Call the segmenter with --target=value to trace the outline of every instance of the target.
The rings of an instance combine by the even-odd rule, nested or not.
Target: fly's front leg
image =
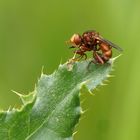
[[[74,54],[73,58],[69,59],[69,62],[68,60],[67,64],[70,70],[72,68],[72,64],[76,61],[78,61],[84,57],[84,55],[86,60],[87,58],[87,54],[86,56],[85,51],[84,51],[80,49],[75,51],[74,50]],[[76,57],[76,55],[77,54],[80,56]]]
[[[85,61],[87,59],[87,55],[83,52],[86,52],[80,49],[75,51],[74,50],[75,55],[74,54],[73,60],[79,61],[81,59],[85,56]],[[79,54],[79,56],[75,58],[75,56],[77,54]]]

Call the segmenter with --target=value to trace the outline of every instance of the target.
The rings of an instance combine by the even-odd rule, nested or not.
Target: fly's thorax
[[[83,42],[87,45],[88,45],[89,48],[90,46],[95,44],[95,40],[96,42],[94,35],[95,37],[96,32],[94,31],[86,31],[88,32],[84,32],[82,36],[83,40]]]

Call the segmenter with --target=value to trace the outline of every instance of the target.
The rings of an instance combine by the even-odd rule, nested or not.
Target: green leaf
[[[96,65],[92,63],[89,65],[90,60],[78,62],[71,64],[66,64],[60,65],[58,69],[53,74],[49,75],[42,74],[34,91],[28,95],[22,95],[16,92],[20,97],[23,103],[21,110],[16,109],[0,112],[0,139],[5,140],[72,140],[72,137],[74,130],[75,125],[78,123],[81,113],[80,101],[79,96],[80,90],[83,86],[83,91],[87,90],[90,93],[107,78],[111,69],[112,65],[111,63],[107,63],[103,65]]]

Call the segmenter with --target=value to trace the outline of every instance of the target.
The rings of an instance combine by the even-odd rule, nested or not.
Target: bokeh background
[[[65,62],[73,55],[72,52],[64,42],[69,39],[73,33],[81,33],[90,29],[95,29],[101,33],[106,38],[117,44],[124,49],[123,55],[117,60],[114,67],[115,71],[111,73],[116,76],[109,79],[109,85],[99,88],[99,90],[94,92],[97,96],[83,95],[81,98],[86,100],[82,105],[84,110],[87,110],[79,124],[76,128],[79,132],[74,136],[75,140],[140,140],[140,41],[140,1],[136,0],[85,0],[73,0],[69,1],[63,0],[7,0],[1,0],[0,3],[0,109],[8,109],[10,105],[12,106],[19,107],[21,103],[19,99],[11,90],[15,90],[21,93],[27,94],[28,92],[33,91],[35,84],[40,76],[42,66],[44,66],[44,72],[48,74],[52,73],[59,65],[60,61]],[[114,49],[114,56],[120,54]]]

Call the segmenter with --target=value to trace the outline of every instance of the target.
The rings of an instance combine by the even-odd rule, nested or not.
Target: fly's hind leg
[[[100,64],[104,64],[105,63],[102,57],[102,54],[98,52],[93,52],[93,56],[94,60],[93,58],[93,63],[95,63],[98,64],[96,63]]]
[[[94,51],[93,54],[93,60],[89,62],[88,66],[88,70],[89,68],[91,64],[91,63],[98,64],[104,64],[105,63],[103,59],[102,58],[102,54],[98,52]]]

